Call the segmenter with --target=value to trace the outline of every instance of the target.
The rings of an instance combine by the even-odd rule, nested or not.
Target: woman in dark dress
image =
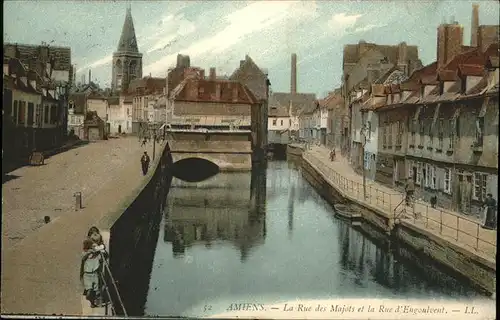
[[[494,199],[493,198],[491,193],[488,193],[486,199],[484,203],[484,207],[486,208],[486,216],[484,225],[482,227],[486,229],[490,229],[492,230],[496,229],[497,222],[496,215],[497,214],[496,209],[496,200]]]

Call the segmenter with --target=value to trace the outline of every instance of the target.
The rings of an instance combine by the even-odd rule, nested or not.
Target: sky
[[[297,54],[297,87],[299,92],[316,94],[320,97],[340,86],[342,69],[342,53],[344,45],[357,43],[361,40],[382,44],[397,44],[404,41],[409,45],[418,45],[420,58],[424,65],[435,61],[437,28],[440,23],[456,19],[464,28],[464,45],[470,44],[470,33],[472,2],[480,5],[480,25],[499,24],[499,4],[496,0],[416,1],[394,0],[362,1],[139,1],[4,1],[4,42],[38,44],[43,41],[55,46],[70,46],[72,51],[72,63],[77,65],[77,82],[92,69],[92,80],[104,87],[110,87],[112,53],[116,50],[124,21],[127,5],[131,6],[139,49],[143,54],[143,75],[165,76],[167,68],[175,66],[177,54],[188,54],[191,59],[191,65],[205,68],[216,67],[218,74],[231,74],[247,54],[261,67],[268,70],[273,92],[288,92],[290,88],[290,57],[293,52]]]

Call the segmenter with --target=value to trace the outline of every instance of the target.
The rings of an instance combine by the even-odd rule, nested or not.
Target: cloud
[[[373,29],[380,28],[387,26],[387,24],[382,24],[378,25],[372,24],[367,24],[369,25],[354,28],[354,30],[350,32],[355,33],[361,33],[366,32]]]
[[[346,33],[346,29],[352,28],[356,23],[363,15],[361,14],[350,15],[346,15],[346,13],[340,13],[332,16],[333,17],[329,20],[328,20],[327,24],[331,31],[333,31],[336,35],[340,37],[344,35]]]
[[[110,54],[110,55],[83,66],[83,67],[78,68],[76,72],[78,73],[85,70],[90,69],[101,66],[106,65],[112,62],[112,54]]]
[[[150,24],[147,28],[141,28],[141,31],[137,33],[137,40],[141,51],[141,47],[151,47],[145,51],[148,53],[161,49],[171,41],[175,39],[175,35],[186,35],[194,31],[194,24],[184,18],[183,14],[175,15],[188,6],[188,5],[181,2],[173,2],[169,2],[169,14],[160,17],[159,22]],[[90,69],[110,64],[112,61],[112,53],[109,53],[108,55],[92,62],[86,64],[78,68],[76,72],[78,73]],[[177,28],[177,32],[173,35],[168,35],[168,31],[171,33],[173,28]],[[138,29],[136,25],[136,30]]]
[[[263,31],[272,27],[277,28],[283,28],[287,26],[279,24],[289,19],[297,21],[297,20],[308,19],[316,16],[316,8],[315,3],[311,2],[305,3],[285,1],[273,2],[260,2],[253,2],[244,7],[229,14],[223,19],[225,25],[214,34],[208,35],[194,43],[179,49],[178,52],[190,55],[193,58],[197,58],[198,63],[206,59],[203,55],[207,53],[220,54],[229,50],[249,36]],[[175,62],[177,53],[167,56],[155,62],[145,66],[144,73],[164,73],[166,69]]]
[[[178,16],[169,15],[166,19],[161,20],[161,24],[159,24],[160,29],[153,34],[142,40],[146,45],[144,46],[149,47],[146,51],[146,53],[151,53],[160,50],[164,49],[170,46],[180,38],[185,37],[196,31],[195,25],[190,21],[184,18],[182,14]],[[153,41],[155,41],[153,45],[148,46],[148,44]]]

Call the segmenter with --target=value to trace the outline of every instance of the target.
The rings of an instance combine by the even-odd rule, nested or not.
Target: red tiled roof
[[[437,68],[437,62],[433,62],[433,63],[427,65],[417,70],[416,70],[412,73],[407,81],[409,82],[413,81],[417,81],[423,76],[433,75],[436,74]]]
[[[429,75],[422,75],[420,79],[420,83],[424,85],[434,85],[439,83],[437,79],[436,74],[431,74]]]
[[[387,101],[386,99],[383,101],[374,102],[373,98],[370,98],[365,102],[360,110],[363,111],[373,111],[378,109],[382,107],[387,105]]]
[[[186,79],[184,87],[182,89],[176,97],[176,100],[183,101],[210,102],[217,102],[241,104],[256,104],[258,101],[254,94],[244,85],[239,82],[228,80],[224,80],[218,79],[214,80],[206,79]],[[233,90],[237,90],[237,95],[236,99],[233,99]],[[216,93],[217,88],[220,88],[219,98],[217,100]]]
[[[483,76],[485,72],[485,70],[484,65],[460,64],[458,68],[459,74],[463,76]]]
[[[437,80],[440,81],[453,81],[458,80],[458,75],[456,70],[447,70],[443,69],[438,72],[438,75]]]
[[[468,64],[466,65],[477,65],[484,66],[488,60],[489,56],[497,56],[500,54],[498,53],[499,45],[497,44],[492,44],[487,48],[485,52],[482,52],[480,48],[474,48],[460,54],[456,56],[441,69],[448,70],[457,70],[460,65]]]
[[[133,79],[130,83],[128,88],[127,93],[132,95],[136,95],[138,90],[142,94],[161,93],[166,86],[166,79],[164,78],[149,77],[150,76],[139,79]]]

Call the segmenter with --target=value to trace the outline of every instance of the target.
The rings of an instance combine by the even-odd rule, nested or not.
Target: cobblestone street
[[[389,216],[395,216],[426,230],[481,256],[491,261],[495,261],[497,230],[481,229],[481,220],[467,217],[452,211],[440,208],[432,208],[428,203],[418,200],[413,207],[406,207],[400,203],[404,196],[401,192],[387,187],[373,181],[366,180],[367,198],[363,200],[362,176],[356,173],[345,158],[337,155],[337,160],[333,162],[329,161],[329,149],[315,146],[305,153],[305,158],[311,160],[313,164],[317,166],[319,170],[328,175],[333,183],[338,186],[348,195],[358,200],[383,211]]]
[[[82,192],[83,202],[84,207],[91,201],[93,196],[109,183],[112,183],[124,168],[132,163],[135,164],[137,172],[140,173],[140,157],[144,148],[141,148],[137,138],[129,137],[96,142],[55,155],[47,159],[45,165],[38,167],[22,167],[9,174],[17,177],[3,184],[3,210],[2,241],[4,248],[13,246],[28,235],[44,225],[44,216],[49,216],[52,221],[74,210],[75,201],[74,192]],[[148,144],[147,150],[152,158],[152,147]]]
[[[122,138],[105,141],[101,141],[57,155],[48,159],[45,166],[21,168],[11,173],[20,177],[3,184],[3,205],[2,280],[2,313],[24,313],[82,315],[81,288],[78,274],[80,265],[81,245],[89,227],[97,222],[141,184],[143,178],[140,166],[140,155],[146,149],[152,158],[152,144],[142,149],[137,138]],[[74,212],[74,199],[72,194],[76,191],[82,191],[84,209]],[[51,223],[41,226],[36,220],[42,219],[45,214],[52,217]]]

